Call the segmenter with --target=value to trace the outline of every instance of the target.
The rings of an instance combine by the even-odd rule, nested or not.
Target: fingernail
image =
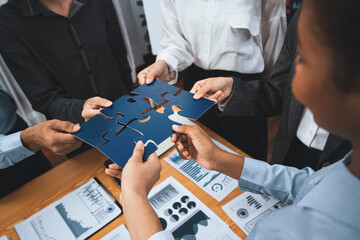
[[[178,125],[174,125],[172,126],[173,130],[178,130],[179,126]]]
[[[82,128],[80,126],[76,124],[76,125],[73,126],[73,130],[76,131],[80,130]]]
[[[112,102],[111,101],[107,101],[105,105],[107,106],[111,106],[112,104]]]
[[[146,79],[146,83],[149,84],[151,80],[152,79]]]
[[[143,146],[143,142],[141,140],[136,143],[136,147],[138,148]]]
[[[199,97],[198,93],[197,95],[196,93],[193,97],[194,99],[198,99]]]

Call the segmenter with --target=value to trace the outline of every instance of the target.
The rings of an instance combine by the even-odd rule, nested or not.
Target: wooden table
[[[104,162],[107,158],[95,149],[92,149],[64,162],[46,173],[37,178],[10,194],[0,200],[0,236],[4,235],[8,235],[13,239],[19,239],[14,228],[14,226],[77,188],[92,178],[97,177],[112,194],[117,200],[120,194],[120,188],[111,177],[104,174]],[[246,236],[240,229],[227,215],[221,208],[223,205],[242,193],[238,188],[236,189],[222,201],[218,202],[201,189],[194,183],[186,177],[169,165],[163,160],[172,152],[170,150],[160,157],[163,166],[161,176],[158,184],[170,176],[172,176],[181,183],[229,225],[234,232],[244,240]],[[89,239],[98,239],[104,236],[121,224],[126,224],[123,213]],[[205,127],[203,127],[211,137],[238,153],[245,155],[244,153]]]

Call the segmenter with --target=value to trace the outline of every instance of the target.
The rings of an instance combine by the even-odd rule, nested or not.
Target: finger
[[[143,157],[144,153],[144,143],[142,141],[138,141],[136,144],[136,145],[134,149],[132,157],[128,160],[131,161],[142,162]]]
[[[100,113],[100,109],[94,110],[96,109],[86,109],[88,110],[84,110],[82,116],[83,114],[83,117],[86,121],[90,119],[96,115],[98,115]]]
[[[105,173],[110,176],[118,178],[121,178],[122,174],[122,171],[111,169],[105,169]]]
[[[147,68],[145,69],[139,73],[137,77],[138,77],[139,81],[140,86],[141,85],[144,84],[146,79],[145,79],[147,74],[149,70]]]
[[[109,164],[108,168],[110,169],[117,170],[121,170],[123,169],[116,164]]]
[[[171,138],[171,142],[174,143],[176,142],[177,138],[177,134],[172,134]]]
[[[190,93],[191,93],[195,94],[199,88],[202,88],[200,87],[204,84],[205,80],[199,80],[201,81],[197,81],[194,85],[190,91]]]
[[[183,125],[179,126],[177,125],[173,125],[172,127],[175,132],[178,133],[184,134],[187,135],[191,137],[193,135],[195,128],[193,126],[187,125]]]
[[[202,88],[199,88],[193,98],[195,99],[199,99],[203,97],[212,91],[212,85],[207,82],[206,82],[200,87]]]
[[[150,71],[146,76],[146,84],[148,84],[152,83],[155,77],[153,72]]]
[[[110,107],[112,104],[112,102],[104,98],[98,97],[94,97],[90,103],[91,103],[91,108],[95,109],[95,108],[97,109],[103,107]]]

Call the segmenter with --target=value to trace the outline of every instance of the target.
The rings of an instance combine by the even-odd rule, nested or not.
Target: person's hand
[[[193,159],[200,165],[205,168],[213,171],[216,167],[216,162],[220,157],[223,151],[217,146],[205,132],[203,129],[198,126],[184,125],[181,126],[173,125],[173,129],[176,133],[171,136],[171,140],[175,145],[179,153],[180,157],[187,160]]]
[[[150,84],[154,79],[158,79],[162,81],[166,79],[167,75],[169,74],[169,70],[167,64],[164,60],[158,60],[158,61],[141,71],[137,76],[139,81],[139,84],[142,85],[145,83]]]
[[[101,110],[105,107],[110,107],[112,104],[112,102],[106,99],[99,97],[95,97],[87,99],[83,105],[83,109],[81,115],[84,118],[85,122],[89,120],[91,118],[100,113],[100,109]]]
[[[225,99],[230,96],[232,91],[233,85],[233,78],[229,77],[218,77],[216,78],[210,78],[202,80],[196,82],[190,91],[191,93],[195,94],[193,99],[198,99],[203,97],[219,102]]]
[[[28,128],[21,132],[20,136],[22,142],[24,146],[30,150],[37,150],[43,147],[48,149],[59,155],[64,155],[75,150],[80,147],[82,142],[78,139],[69,133],[74,133],[80,130],[81,128],[78,124],[74,124],[70,122],[63,121],[57,120],[49,120]]]
[[[109,165],[109,169],[105,169],[105,173],[109,175],[114,177],[121,178],[122,186],[120,200],[121,202],[128,198],[131,202],[131,196],[138,195],[136,196],[146,197],[155,183],[159,180],[162,167],[156,153],[150,155],[145,162],[142,161],[145,149],[142,141],[138,141],[134,149],[132,157],[128,161],[123,170],[118,166],[114,164]]]

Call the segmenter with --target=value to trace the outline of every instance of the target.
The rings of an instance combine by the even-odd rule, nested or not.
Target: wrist
[[[170,72],[170,68],[166,62],[163,60],[161,59],[157,61],[161,66],[161,67],[166,74],[166,77]]]
[[[34,127],[29,127],[21,132],[20,137],[21,141],[23,145],[23,146],[32,151],[34,151],[40,149],[41,147],[40,145],[36,143],[36,138],[35,134]]]
[[[129,190],[123,187],[122,188],[122,204],[125,205],[129,205],[127,204],[132,203],[135,201],[144,201],[142,200],[148,201],[146,191],[138,190],[140,189],[133,190]]]

